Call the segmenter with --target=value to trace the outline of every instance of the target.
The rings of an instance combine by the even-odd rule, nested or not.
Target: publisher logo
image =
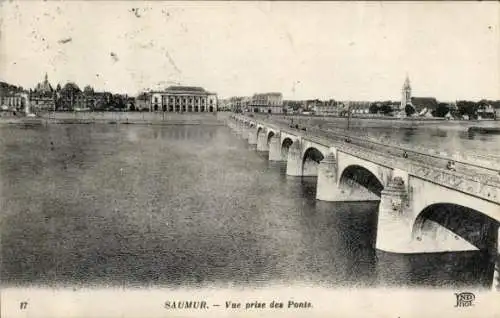
[[[473,303],[475,299],[475,295],[473,293],[469,292],[464,292],[460,293],[455,293],[456,299],[456,303],[455,307],[468,307],[473,306]]]

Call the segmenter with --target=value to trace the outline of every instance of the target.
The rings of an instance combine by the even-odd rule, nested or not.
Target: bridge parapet
[[[456,172],[437,168],[433,168],[421,165],[411,164],[413,165],[409,165],[409,172],[410,174],[425,180],[438,184],[469,194],[485,199],[485,200],[500,204],[500,184],[491,181],[481,176],[477,176],[463,175]]]
[[[435,149],[418,145],[403,145],[399,142],[395,142],[386,136],[377,136],[362,130],[351,130],[347,132],[345,129],[329,127],[320,129],[326,130],[340,135],[365,139],[368,141],[381,144],[405,151],[419,153],[423,155],[428,155],[438,157],[442,159],[451,160],[462,163],[466,165],[472,165],[486,169],[500,171],[500,162],[492,161],[491,159],[484,156],[472,153],[456,152],[445,151],[441,149]],[[289,119],[274,117],[271,119],[285,125],[289,124]],[[312,129],[315,127],[310,124],[303,121],[297,121],[302,125],[308,125],[308,129]],[[260,120],[269,122],[269,119],[261,118]]]
[[[368,147],[381,152],[387,152],[388,149],[393,152],[398,152],[400,155],[406,152],[411,155],[418,158],[418,160],[432,166],[436,166],[438,163],[442,165],[452,159],[459,167],[456,168],[474,170],[474,174],[481,174],[493,182],[500,182],[500,164],[494,161],[483,158],[479,159],[475,156],[470,155],[457,152],[449,153],[444,151],[417,146],[410,148],[406,148],[399,145],[391,145],[387,143],[379,142],[379,139],[366,135],[367,138],[354,137],[345,133],[345,131],[340,131],[329,129],[325,130],[312,127],[308,127],[307,130],[309,137],[313,132],[313,135],[323,136],[329,139],[336,138],[340,140],[340,138],[348,138],[358,142],[363,142]],[[282,123],[279,126],[284,126],[289,130],[297,131],[296,129],[289,127]],[[261,120],[269,124],[274,124],[268,120]]]
[[[454,152],[445,151],[441,149],[435,149],[418,145],[402,145],[401,143],[392,141],[390,138],[383,136],[375,136],[366,132],[354,131],[350,131],[347,135],[345,130],[328,128],[327,130],[336,132],[340,134],[352,136],[365,139],[375,143],[381,144],[405,151],[419,153],[423,155],[428,155],[458,162],[469,165],[472,165],[491,170],[500,170],[500,163],[495,162],[476,154],[470,154],[456,151]]]
[[[335,147],[337,150],[365,160],[373,162],[379,165],[393,169],[398,169],[406,171],[411,175],[425,180],[475,196],[479,197],[491,202],[500,203],[500,183],[498,178],[490,175],[476,174],[468,174],[457,171],[446,170],[435,166],[430,159],[426,162],[424,153],[422,162],[416,162],[388,153],[384,149],[383,145],[368,148],[347,143],[341,138],[344,136],[333,135],[326,131],[315,128],[310,128],[305,131],[295,129],[282,124],[277,124],[263,120],[259,120],[274,129],[298,136],[300,138],[306,138],[311,141],[327,147]]]

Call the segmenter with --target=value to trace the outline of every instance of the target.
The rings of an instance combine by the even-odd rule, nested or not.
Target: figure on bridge
[[[454,171],[456,171],[455,165],[454,161],[448,161],[446,168],[449,170]]]

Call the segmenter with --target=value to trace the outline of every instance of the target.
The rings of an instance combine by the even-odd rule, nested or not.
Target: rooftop
[[[165,90],[168,91],[182,91],[199,92],[207,92],[202,87],[186,86],[170,86]]]
[[[282,96],[282,93],[276,92],[270,92],[266,93],[257,93],[253,95],[256,96],[267,96],[265,95],[270,96]]]
[[[163,90],[156,90],[148,92],[150,93],[163,93],[182,94],[192,94],[201,95],[216,94],[211,92],[210,92],[201,87],[189,86],[170,86]]]

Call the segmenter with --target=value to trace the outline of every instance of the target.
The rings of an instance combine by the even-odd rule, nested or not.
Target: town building
[[[20,87],[3,82],[0,82],[0,107],[2,111],[23,111],[28,101],[28,97],[25,91]]]
[[[250,103],[251,105],[252,97],[250,96],[246,96],[241,99],[241,103],[242,111],[245,112],[251,112]]]
[[[337,102],[334,100],[329,100],[327,101],[320,101],[316,102],[312,109],[315,114],[318,115],[326,116],[330,115],[331,116],[338,115],[338,111]]]
[[[94,111],[99,111],[106,110],[112,102],[113,96],[110,92],[92,92],[92,94],[87,96],[86,98],[87,104],[90,109]]]
[[[498,120],[500,117],[500,100],[482,100],[478,102],[477,117],[479,119],[491,119]]]
[[[70,82],[65,84],[62,89],[58,84],[55,91],[56,93],[56,104],[55,109],[59,111],[79,110],[83,110],[87,108],[86,97],[75,83]]]
[[[490,104],[483,104],[481,105],[480,105],[477,111],[477,117],[479,120],[490,119],[494,120],[497,116],[497,112],[494,107]]]
[[[411,105],[415,111],[415,115],[423,117],[432,117],[432,112],[437,109],[438,103],[438,102],[436,98],[430,97],[412,97],[410,106]]]
[[[48,80],[48,76],[49,75],[45,74],[44,80],[36,85],[35,90],[30,90],[29,95],[29,103],[32,111],[36,112],[39,111],[54,111],[55,109],[57,96],[56,92],[51,85]]]
[[[371,103],[370,101],[343,101],[342,104],[345,105],[344,108],[347,107],[347,109],[351,114],[355,114],[359,115],[368,114]]]
[[[230,99],[228,98],[223,98],[225,99],[219,98],[217,102],[218,107],[218,111],[227,111],[231,110]]]
[[[252,111],[252,112],[269,113],[283,113],[283,102],[282,93],[272,92],[270,93],[259,93],[253,95],[249,105]]]
[[[148,92],[144,92],[140,94],[135,98],[135,106],[136,110],[143,111],[145,110],[150,111],[151,107],[151,104],[152,94]]]
[[[216,112],[218,108],[217,103],[217,96],[215,93],[209,92],[200,87],[184,86],[171,86],[163,91],[155,91],[151,92],[151,96],[150,111],[182,112]]]
[[[232,112],[238,112],[236,113],[248,111],[247,110],[248,106],[251,99],[250,97],[238,96],[234,96],[229,98],[229,102],[228,106]]]
[[[302,112],[305,108],[305,104],[304,101],[298,100],[284,100],[283,103],[283,112],[285,112],[288,114],[294,114]]]
[[[125,106],[127,111],[136,111],[135,98],[133,97],[128,96],[126,93],[125,96],[120,97],[124,100]]]

